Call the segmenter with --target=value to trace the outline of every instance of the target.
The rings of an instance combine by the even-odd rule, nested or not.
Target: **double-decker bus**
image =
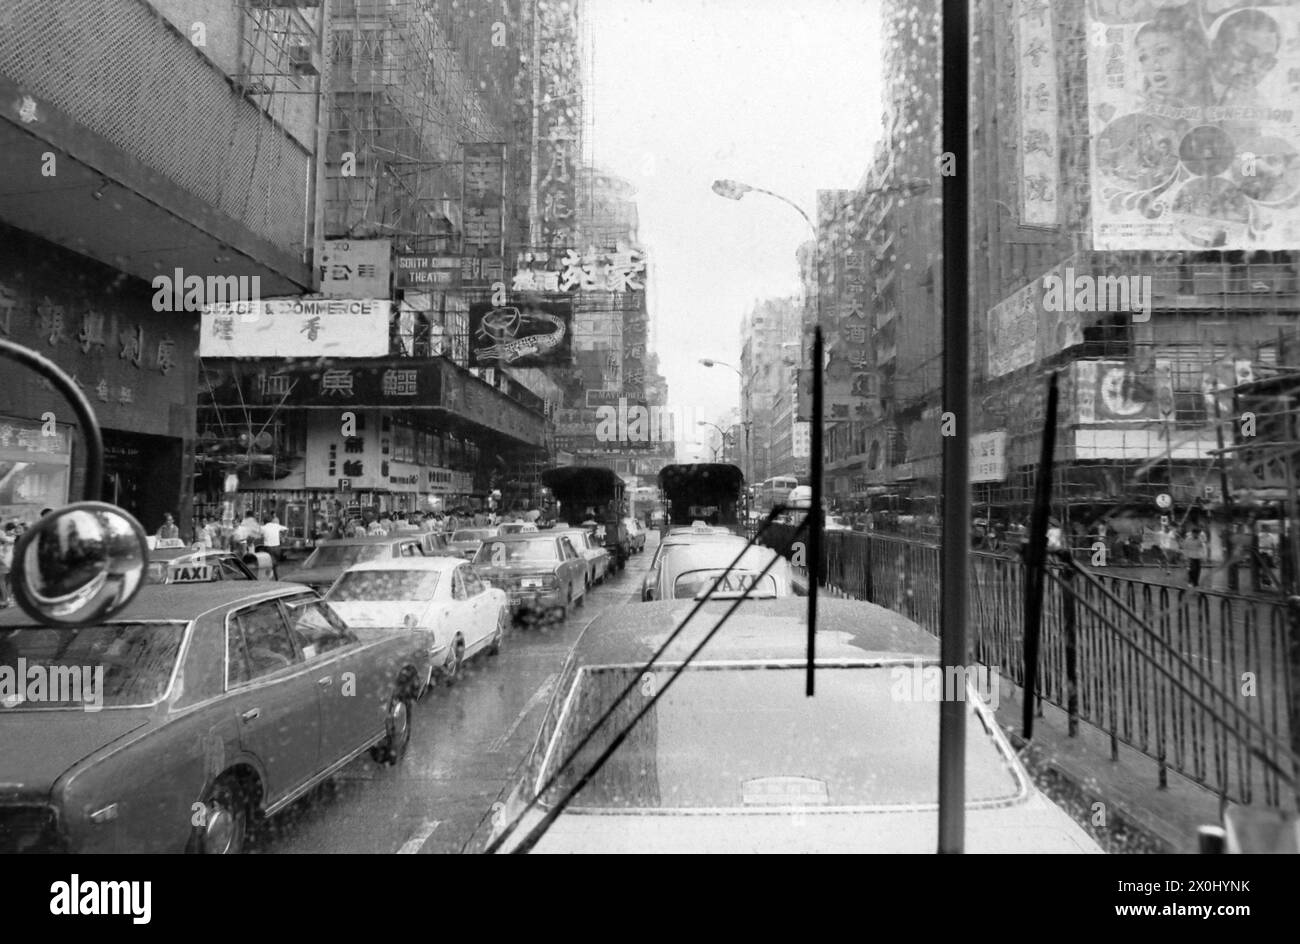
[[[665,466],[659,473],[660,488],[666,505],[670,525],[689,525],[696,521],[736,528],[740,527],[744,478],[742,471],[734,465],[719,463],[696,463]]]
[[[573,527],[580,527],[584,521],[593,520],[598,523],[597,534],[603,534],[603,544],[615,559],[619,570],[623,569],[630,554],[630,538],[623,520],[627,513],[624,480],[609,468],[592,466],[562,466],[543,471],[541,478],[543,485],[551,490],[559,506],[559,517]]]

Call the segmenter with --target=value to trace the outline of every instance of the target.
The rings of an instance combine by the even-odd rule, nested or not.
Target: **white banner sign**
[[[1059,180],[1057,60],[1054,37],[1052,5],[1034,0],[1017,0],[1015,7],[1016,72],[1019,97],[1019,117],[1020,207],[1021,223],[1030,226],[1054,226],[1059,222],[1058,207]]]
[[[297,297],[205,306],[201,315],[200,357],[385,357],[389,352],[389,326],[391,302],[379,299],[359,300],[309,298]]]
[[[969,443],[969,480],[971,484],[987,482],[1000,482],[1006,479],[1006,444],[1007,434],[1005,429],[971,436]]]

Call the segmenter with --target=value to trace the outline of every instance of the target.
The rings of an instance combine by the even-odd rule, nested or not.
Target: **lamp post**
[[[742,422],[745,432],[745,445],[742,457],[742,470],[747,478],[753,478],[752,461],[746,461],[751,451],[750,440],[750,430],[752,426],[752,420]],[[704,366],[711,368],[715,366],[727,367],[737,373],[742,385],[742,397],[744,394],[745,376],[740,369],[729,363],[710,358],[700,358],[699,363]]]
[[[726,446],[729,441],[731,441],[731,437],[728,432],[718,425],[707,421],[697,421],[697,426],[709,426],[718,431],[721,438],[721,445],[714,449],[714,460],[716,462],[719,451]]]

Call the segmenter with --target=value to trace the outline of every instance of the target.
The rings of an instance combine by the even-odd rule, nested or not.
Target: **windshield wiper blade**
[[[485,850],[485,854],[494,854],[514,832],[529,812],[535,808],[577,759],[582,751],[634,690],[639,687],[642,676],[650,670],[708,600],[707,596],[695,601],[691,610],[602,714],[519,814]],[[524,854],[533,847],[576,794],[598,771],[640,718],[639,713],[617,736],[610,749],[603,753],[572,789],[548,811],[542,821],[529,832],[511,854]],[[749,598],[747,589],[708,633],[705,639],[674,672],[668,681],[646,705],[647,709],[654,704],[662,693],[743,602]],[[710,592],[714,591],[779,515],[788,510],[784,504],[773,507],[754,535],[724,572],[716,579]],[[806,519],[791,535],[783,551],[790,552],[794,542],[807,525]],[[759,575],[761,579],[783,554],[779,554],[764,566]]]

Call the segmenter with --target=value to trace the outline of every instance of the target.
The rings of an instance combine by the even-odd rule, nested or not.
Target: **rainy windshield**
[[[889,667],[836,668],[823,673],[816,699],[806,698],[802,667],[756,666],[737,668],[700,667],[685,670],[648,714],[630,728],[629,736],[570,807],[628,809],[894,806],[937,803],[937,705],[899,700],[896,673]],[[616,711],[613,731],[623,730],[668,677],[667,669],[643,674],[639,668],[598,666],[583,669],[566,701],[565,715],[547,752],[550,762],[541,775],[547,780],[629,681],[637,681],[633,696]],[[1011,799],[1020,789],[1008,760],[972,713],[967,730],[968,801]],[[553,789],[559,793],[609,745],[610,736],[596,736]]]
[[[172,677],[186,624],[177,622],[131,623],[127,622],[74,628],[0,628],[0,704],[4,709],[83,708],[89,706],[111,708],[152,704],[164,694]]]
[[[441,574],[433,571],[413,570],[408,571],[384,570],[380,571],[353,571],[345,573],[329,591],[327,598],[330,602],[347,602],[425,600],[432,599]]]
[[[1057,841],[1093,853],[1185,853],[1218,843],[1256,851],[1289,842],[1300,788],[1300,68],[1300,0],[0,0],[0,628],[85,615],[93,630],[28,631],[53,650],[120,620],[159,643],[120,642],[102,661],[106,699],[151,697],[169,658],[187,693],[222,692],[104,750],[56,727],[60,716],[0,730],[0,849],[40,842],[74,851],[451,852],[507,814],[506,771],[534,767],[567,661],[597,639],[601,665],[647,660],[717,578],[720,597],[812,595],[737,606],[721,637],[762,643],[754,612],[800,601],[814,642],[828,606],[882,654],[915,630],[956,664],[1003,680],[995,721],[1027,749],[1008,763],[1029,787],[992,826],[1031,853]],[[802,777],[863,804],[890,783],[931,803],[936,769],[949,806],[912,833],[936,852],[975,851],[985,826],[952,813],[983,778],[982,724],[959,711],[869,704],[815,667],[805,706],[781,693],[799,672],[693,672],[657,722],[674,734],[664,763],[713,760],[681,782],[683,805]],[[144,578],[26,536],[66,506],[92,497],[124,509],[143,530]],[[87,765],[69,792],[44,782],[51,836],[7,826],[8,786],[63,776],[56,744]],[[356,564],[409,568],[431,555],[455,566],[433,573],[348,574],[333,593],[355,626],[290,614]],[[142,621],[195,614],[196,633],[178,653]],[[723,733],[731,698],[756,718],[781,718],[772,732]],[[165,568],[195,548],[234,563]],[[592,829],[581,851],[611,852],[619,838]],[[825,723],[800,754],[781,738]],[[867,722],[879,710],[902,727],[890,739]],[[682,721],[699,705],[699,746]]]

